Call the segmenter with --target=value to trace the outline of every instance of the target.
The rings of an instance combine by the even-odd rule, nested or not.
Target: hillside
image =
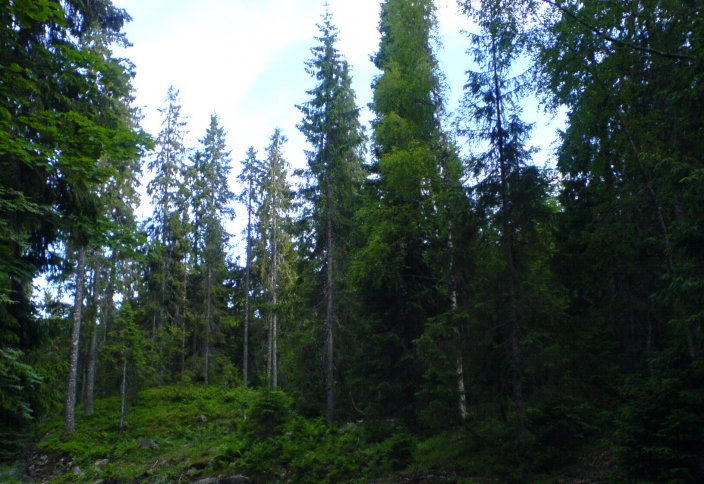
[[[547,453],[530,462],[519,452],[509,459],[502,450],[475,434],[459,430],[434,436],[417,436],[395,420],[349,423],[340,426],[328,425],[318,419],[306,419],[293,411],[291,398],[282,392],[241,388],[225,389],[212,386],[181,385],[152,388],[140,393],[128,416],[128,428],[120,433],[118,427],[120,399],[113,397],[97,400],[95,415],[78,418],[77,432],[66,438],[62,432],[62,420],[58,417],[41,425],[37,444],[26,458],[22,481],[63,483],[84,482],[196,482],[203,483],[232,482],[482,482],[533,481],[576,482],[603,471],[603,464],[590,455],[591,463],[584,466],[576,459],[564,460],[573,467],[558,466],[549,473],[540,472],[539,466],[546,463]]]

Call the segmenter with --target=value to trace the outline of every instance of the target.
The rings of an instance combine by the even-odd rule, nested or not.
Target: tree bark
[[[96,371],[97,359],[98,333],[98,313],[100,305],[100,276],[101,264],[98,259],[95,264],[92,288],[92,304],[93,308],[92,317],[92,330],[88,356],[88,364],[86,388],[85,415],[92,415],[94,412],[94,395]],[[102,254],[98,252],[98,258]]]
[[[73,319],[70,358],[68,385],[64,430],[66,434],[72,434],[75,430],[75,413],[79,350],[82,306],[83,300],[83,292],[85,265],[85,248],[81,246],[78,250],[78,257],[76,273],[76,284],[74,300]]]
[[[277,289],[278,273],[277,275],[278,265],[278,219],[276,211],[276,195],[274,195],[274,199],[273,207],[274,213],[272,231],[273,235],[272,240],[272,272],[271,276],[272,298],[271,331],[271,386],[276,389],[278,385],[277,338],[278,340],[277,329]]]
[[[212,311],[211,297],[212,285],[212,269],[209,263],[207,264],[206,287],[206,308],[205,325],[204,329],[205,333],[204,344],[204,383],[209,385],[210,343],[210,338]]]
[[[334,419],[334,356],[333,335],[334,313],[334,284],[333,261],[333,229],[331,207],[331,196],[328,185],[328,191],[326,195],[327,212],[326,223],[327,228],[326,247],[326,297],[327,295],[326,319],[326,419],[328,423],[332,423]]]
[[[249,334],[250,312],[250,295],[251,289],[250,285],[251,263],[251,220],[252,204],[251,195],[253,188],[253,182],[250,176],[249,184],[248,201],[247,209],[248,215],[247,227],[246,258],[245,287],[245,304],[244,327],[243,356],[243,377],[244,385],[248,387],[249,381]]]
[[[466,392],[464,380],[464,369],[462,353],[462,345],[461,330],[455,317],[457,312],[458,307],[456,281],[454,274],[454,246],[452,238],[452,232],[451,229],[448,238],[448,247],[451,259],[450,266],[450,282],[451,288],[450,292],[451,306],[451,317],[453,321],[452,327],[455,341],[456,361],[457,390],[458,394],[458,409],[461,422],[465,424],[467,417],[467,413]]]
[[[127,383],[127,371],[128,359],[126,353],[123,357],[122,374],[121,384],[120,388],[121,400],[121,408],[120,415],[119,430],[124,430],[126,427],[126,405]]]

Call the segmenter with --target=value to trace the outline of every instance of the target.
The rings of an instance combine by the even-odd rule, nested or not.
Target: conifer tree
[[[313,251],[314,267],[324,267],[324,284],[319,293],[325,300],[325,369],[326,417],[329,423],[334,419],[334,335],[336,294],[341,288],[340,273],[344,274],[348,265],[350,232],[364,173],[362,167],[361,150],[365,139],[358,119],[359,111],[355,104],[348,64],[342,57],[336,47],[338,32],[332,21],[331,13],[326,10],[320,28],[319,46],[312,48],[313,58],[307,64],[307,72],[317,80],[317,86],[307,93],[313,98],[299,108],[305,116],[299,127],[313,148],[307,152],[308,168],[305,173],[308,184],[301,189],[301,194],[309,206],[310,229],[313,233],[314,245]]]
[[[360,393],[368,388],[367,398],[375,402],[377,412],[400,415],[415,421],[417,408],[416,399],[422,370],[417,352],[416,343],[428,319],[439,314],[449,304],[438,289],[435,269],[429,265],[429,245],[438,239],[433,221],[439,184],[440,114],[442,110],[441,87],[438,68],[432,46],[436,23],[434,4],[429,0],[414,1],[388,0],[381,5],[380,38],[379,50],[372,60],[382,73],[374,80],[373,110],[376,116],[374,122],[372,175],[365,205],[359,214],[365,221],[363,237],[367,242],[356,258],[354,270],[358,288],[363,300],[366,320],[372,323],[364,342],[364,358],[368,367],[360,372],[369,374],[360,385]]]
[[[245,295],[243,325],[243,360],[242,367],[244,384],[248,386],[250,379],[249,369],[250,353],[250,335],[252,288],[252,256],[254,241],[253,237],[255,209],[256,208],[258,192],[254,184],[260,175],[261,163],[257,158],[257,154],[252,146],[247,151],[241,172],[238,178],[243,187],[238,199],[245,205],[247,213],[246,239],[245,270]]]
[[[225,247],[227,236],[223,225],[225,220],[233,217],[234,213],[230,205],[234,196],[228,186],[230,155],[226,148],[226,133],[220,125],[216,115],[212,115],[209,128],[201,142],[203,148],[194,155],[191,171],[191,188],[189,196],[193,214],[194,261],[202,297],[196,299],[201,302],[203,318],[203,379],[208,384],[211,353],[211,334],[218,315],[222,313],[222,293],[226,270]]]
[[[555,284],[546,262],[551,256],[550,206],[547,202],[549,186],[545,175],[532,164],[532,149],[527,145],[531,126],[521,119],[521,102],[528,90],[528,74],[515,74],[516,64],[526,51],[528,32],[523,23],[528,15],[523,4],[511,7],[501,0],[487,0],[474,5],[465,1],[465,10],[478,24],[481,32],[470,35],[472,57],[480,70],[469,70],[463,106],[467,119],[467,133],[472,141],[484,149],[472,159],[473,171],[479,181],[475,190],[480,211],[485,215],[489,230],[484,231],[485,237],[497,237],[501,251],[499,267],[505,290],[501,312],[505,321],[505,341],[508,348],[509,378],[517,425],[520,434],[525,424],[525,401],[524,382],[526,365],[522,348],[523,334],[531,334],[530,322],[539,319],[536,314],[550,315],[550,319],[560,319],[560,288]],[[541,252],[544,258],[536,257]]]
[[[186,149],[183,142],[186,131],[185,121],[180,114],[181,108],[177,90],[170,86],[167,94],[165,107],[160,109],[162,116],[162,129],[157,138],[154,157],[148,164],[148,168],[154,172],[154,177],[147,186],[147,192],[152,198],[154,212],[149,221],[151,266],[148,274],[150,293],[149,323],[153,341],[162,338],[160,352],[164,369],[174,363],[173,359],[179,351],[183,362],[183,344],[186,332],[186,290],[188,270],[186,264],[191,251],[189,240],[190,229],[188,192],[185,184],[186,168]],[[176,349],[177,340],[181,341],[181,349]]]
[[[278,384],[278,359],[280,294],[280,290],[287,275],[286,252],[291,243],[288,235],[292,193],[287,177],[289,168],[283,152],[283,147],[287,139],[277,127],[270,139],[270,143],[266,150],[268,156],[264,161],[257,185],[260,203],[257,210],[258,236],[262,248],[266,253],[260,267],[269,297],[268,316],[267,374],[270,386],[276,388]]]

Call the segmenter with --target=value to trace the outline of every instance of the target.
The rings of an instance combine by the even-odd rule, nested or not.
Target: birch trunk
[[[99,302],[100,302],[99,293],[100,263],[96,261],[94,272],[92,288],[92,304],[93,308],[92,319],[92,330],[88,356],[88,363],[86,383],[86,388],[85,415],[92,415],[94,412],[94,394],[97,358],[98,324],[97,326]]]
[[[64,428],[66,434],[72,434],[75,430],[75,414],[79,349],[82,307],[85,264],[85,248],[81,246],[78,250],[78,257],[76,275],[76,284],[74,300],[73,319],[70,359],[67,397],[66,404],[65,423]]]

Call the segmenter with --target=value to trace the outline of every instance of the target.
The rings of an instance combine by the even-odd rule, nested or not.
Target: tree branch
[[[582,19],[575,13],[553,0],[541,0],[545,3],[557,9],[565,15],[573,19],[579,24],[606,41],[632,49],[666,58],[693,61],[694,57],[690,55],[667,52],[647,47],[643,47],[621,39],[616,38],[600,30]]]

